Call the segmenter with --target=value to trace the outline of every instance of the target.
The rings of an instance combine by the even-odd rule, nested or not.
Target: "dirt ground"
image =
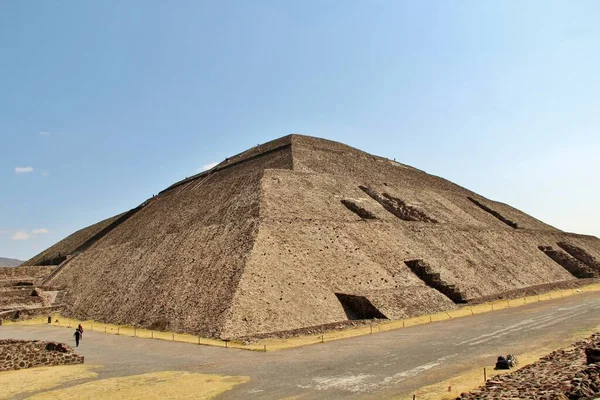
[[[342,340],[270,353],[253,352],[87,332],[77,351],[85,356],[89,370],[76,372],[82,379],[63,381],[56,379],[56,386],[39,391],[16,394],[17,399],[40,393],[69,389],[67,394],[77,393],[82,394],[102,380],[135,376],[131,381],[110,381],[112,385],[135,386],[142,382],[167,380],[164,385],[173,389],[189,376],[174,372],[198,374],[188,379],[206,383],[206,375],[219,375],[218,382],[236,383],[218,396],[223,399],[277,399],[300,395],[301,399],[339,398],[409,398],[423,388],[493,364],[497,355],[509,353],[524,355],[563,346],[600,325],[600,293],[592,292],[583,294],[462,318]],[[42,339],[69,342],[72,330],[47,326],[0,326],[0,338]],[[11,379],[11,388],[23,379]],[[144,375],[164,372],[164,375]],[[36,373],[32,370],[23,373]]]

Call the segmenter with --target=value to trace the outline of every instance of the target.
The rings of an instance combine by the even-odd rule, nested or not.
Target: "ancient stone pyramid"
[[[507,205],[484,198],[453,183],[414,168],[331,141],[292,134],[251,149],[227,159],[213,169],[176,183],[132,210],[77,232],[25,263],[29,265],[59,265],[45,281],[45,285],[66,288],[67,314],[74,317],[141,326],[162,325],[171,330],[225,338],[243,337],[328,324],[351,319],[382,318],[395,319],[456,308],[462,303],[532,286],[596,277],[600,271],[600,240],[592,236],[565,233]]]

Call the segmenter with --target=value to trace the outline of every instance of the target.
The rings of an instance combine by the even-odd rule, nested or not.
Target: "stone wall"
[[[0,311],[0,327],[4,321],[11,321],[13,322],[26,320],[39,317],[46,317],[52,314],[60,314],[64,307],[61,305],[52,306],[35,308],[25,309],[21,309],[4,311]]]
[[[4,340],[0,340],[0,371],[13,370],[45,366],[65,365],[80,364],[84,362],[84,357],[74,353],[72,348],[65,344],[54,342],[34,341],[8,339]]]
[[[562,400],[579,399],[583,400],[600,398],[600,363],[587,364],[592,360],[588,357],[596,352],[600,345],[600,333],[595,333],[590,338],[577,342],[573,346],[555,351],[537,361],[514,372],[497,376],[487,381],[485,385],[469,393],[463,393],[456,400],[528,399],[535,399]]]

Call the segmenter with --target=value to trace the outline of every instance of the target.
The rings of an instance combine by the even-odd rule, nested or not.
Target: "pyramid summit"
[[[600,272],[600,241],[596,237],[563,232],[505,204],[487,199],[444,179],[382,157],[375,156],[337,142],[292,134],[252,148],[225,160],[212,169],[177,182],[135,208],[76,232],[23,264],[57,266],[44,280],[44,286],[64,288],[65,316],[144,327],[167,326],[170,330],[223,338],[249,337],[359,319],[382,318],[397,319],[453,309],[464,303],[479,301],[517,291],[596,278]]]

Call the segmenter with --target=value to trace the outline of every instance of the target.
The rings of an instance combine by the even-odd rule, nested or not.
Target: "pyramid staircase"
[[[597,261],[596,258],[591,255],[581,248],[570,244],[565,242],[560,242],[556,244],[574,258],[586,265],[590,268],[600,274],[600,262]]]
[[[598,272],[595,271],[582,262],[563,251],[554,249],[550,246],[539,246],[539,250],[540,250],[554,261],[565,269],[574,276],[581,279],[598,277]]]
[[[404,262],[411,270],[414,273],[427,285],[437,290],[446,296],[456,304],[465,303],[467,302],[464,295],[457,289],[455,285],[448,283],[441,279],[440,273],[434,272],[431,266],[422,259],[415,260],[408,260]]]

